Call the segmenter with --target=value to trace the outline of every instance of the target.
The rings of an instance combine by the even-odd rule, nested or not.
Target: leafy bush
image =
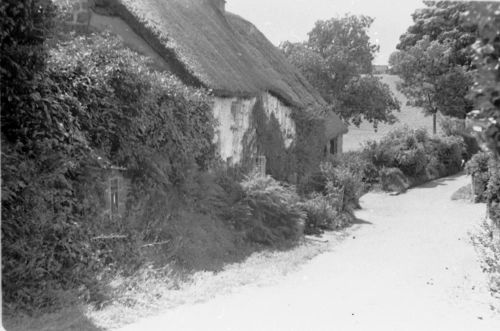
[[[480,151],[479,145],[477,141],[467,130],[465,121],[466,120],[452,117],[444,116],[441,119],[440,123],[443,133],[447,136],[454,136],[461,137],[465,143],[466,149],[465,153],[461,156],[467,161],[474,155]]]
[[[347,169],[352,173],[356,175],[356,177],[360,178],[364,186],[363,191],[367,191],[375,184],[379,182],[379,176],[377,167],[373,163],[364,153],[355,151],[357,152],[348,152],[337,155],[333,158],[332,162],[334,166],[339,166],[343,167]]]
[[[500,166],[498,162],[490,153],[484,152],[480,152],[472,157],[466,166],[467,174],[472,175],[472,181],[473,193],[475,202],[486,202],[488,207],[488,214],[495,224],[500,227]]]
[[[500,227],[500,168],[499,164],[491,163],[490,166],[490,178],[487,186],[486,195],[488,206],[488,213],[491,220],[495,223],[497,227]]]
[[[429,147],[427,149],[432,157],[436,157],[439,164],[438,169],[439,175],[442,176],[450,175],[458,172],[462,169],[463,157],[465,147],[462,137],[450,136],[448,137],[436,138],[429,140]]]
[[[326,186],[328,195],[338,197],[340,207],[338,211],[352,215],[354,210],[360,208],[359,199],[363,193],[363,184],[359,175],[355,173],[351,172],[349,168],[340,166],[334,167],[332,163],[326,162],[321,165],[321,169],[327,180],[327,184]]]
[[[450,175],[460,171],[462,164],[462,155],[464,151],[464,146],[463,139],[459,137],[446,137],[442,138],[430,137],[424,129],[419,129],[415,130],[407,128],[403,128],[392,131],[379,142],[372,141],[367,143],[361,152],[366,160],[380,170],[384,168],[399,168],[410,181],[412,185],[443,176]]]
[[[251,207],[252,221],[252,225],[247,231],[247,238],[253,242],[271,246],[278,246],[283,244],[292,243],[299,239],[303,231],[305,216],[303,212],[298,204],[299,198],[293,187],[286,186],[280,183],[269,176],[262,176],[258,174],[251,174],[241,184],[246,196],[246,202]]]
[[[472,176],[473,189],[473,193],[475,197],[475,202],[486,202],[487,198],[486,189],[487,191],[488,182],[490,178],[489,167],[491,157],[488,153],[480,152],[472,157],[470,161],[466,165],[466,170],[467,174]]]
[[[301,208],[306,212],[306,220],[304,232],[306,234],[318,234],[325,230],[332,230],[341,226],[339,223],[340,218],[338,210],[340,206],[337,206],[338,201],[336,197],[325,195],[318,193],[312,193],[304,202],[300,204]]]
[[[183,191],[197,169],[206,169],[214,157],[213,138],[213,120],[206,92],[189,88],[167,74],[156,72],[149,67],[148,60],[126,49],[118,39],[104,34],[77,37],[59,44],[40,57],[36,71],[21,73],[18,69],[30,67],[12,65],[12,59],[31,61],[28,54],[24,59],[17,46],[2,54],[2,111],[2,250],[4,303],[14,309],[44,308],[64,304],[56,293],[97,286],[101,273],[133,268],[141,261],[138,245],[142,242],[163,237],[152,235],[150,225],[159,220],[165,221],[165,210],[159,207],[165,205],[167,193],[174,190]],[[105,187],[103,162],[127,167],[133,186],[130,204],[134,207],[126,220],[114,221],[100,214]],[[94,240],[104,234],[119,234],[118,239]]]
[[[380,170],[381,184],[383,191],[389,191],[401,193],[405,192],[409,186],[409,181],[400,169],[396,168],[383,168]]]

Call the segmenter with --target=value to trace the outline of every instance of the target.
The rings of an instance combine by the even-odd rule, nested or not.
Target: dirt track
[[[404,195],[393,196],[383,193],[370,193],[362,198],[363,209],[356,214],[364,222],[348,237],[338,244],[332,244],[331,250],[314,258],[297,271],[284,276],[273,285],[263,286],[245,286],[236,290],[232,294],[222,295],[204,303],[180,306],[157,317],[149,318],[120,330],[143,330],[361,330],[405,331],[458,330],[476,331],[485,330],[500,330],[500,316],[491,309],[492,299],[486,287],[486,277],[481,271],[476,252],[470,241],[468,232],[478,225],[485,213],[484,206],[450,200],[451,195],[469,180],[464,175],[437,181],[409,191]]]

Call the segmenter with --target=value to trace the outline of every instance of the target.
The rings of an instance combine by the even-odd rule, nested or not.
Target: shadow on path
[[[453,181],[462,176],[466,173],[462,172],[461,172],[447,177],[445,177],[430,181],[414,187],[411,189],[430,189],[435,188],[439,186],[443,186],[447,184],[447,182]]]
[[[14,317],[11,315],[3,316],[3,325],[7,331],[89,331],[104,331],[106,330],[95,325],[86,315],[83,308],[77,307],[65,309],[59,312],[35,317]]]
[[[373,223],[356,217],[351,223],[353,225],[373,225]]]

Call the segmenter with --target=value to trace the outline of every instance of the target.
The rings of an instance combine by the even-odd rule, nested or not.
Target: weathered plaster
[[[235,98],[223,98],[215,97],[213,108],[215,118],[219,124],[216,133],[215,141],[218,146],[218,150],[222,160],[227,161],[231,164],[237,164],[241,162],[243,155],[243,140],[246,133],[253,134],[248,130],[254,130],[251,126],[252,112],[256,102],[256,98],[247,99]],[[286,106],[278,99],[268,93],[264,93],[261,97],[267,118],[270,119],[272,114],[278,120],[286,149],[291,146],[296,137],[296,129],[295,124],[291,117],[292,109]]]
[[[263,99],[263,107],[265,111],[268,118],[270,118],[273,113],[279,123],[282,133],[286,148],[289,148],[295,139],[296,137],[296,127],[294,122],[291,117],[292,113],[292,109],[283,104],[279,99],[268,93],[264,93],[262,97]]]
[[[243,152],[243,138],[250,128],[250,121],[253,108],[256,102],[256,98],[247,99],[231,98],[223,98],[215,97],[214,100],[213,110],[215,119],[218,121],[218,126],[216,129],[216,135],[215,139],[218,146],[219,153],[222,160],[227,161],[232,164],[236,164],[241,161]]]

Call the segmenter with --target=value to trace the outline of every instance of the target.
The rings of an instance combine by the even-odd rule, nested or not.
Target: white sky
[[[376,19],[370,30],[371,42],[380,44],[380,51],[374,61],[375,64],[387,64],[389,55],[394,51],[400,37],[412,23],[411,15],[416,9],[425,7],[421,0],[394,0],[390,1],[378,0],[255,0],[227,0],[226,9],[245,18],[254,24],[266,35],[268,39],[276,45],[285,40],[296,42],[306,40],[308,31],[311,31],[316,21],[342,16],[347,13],[368,15]]]

